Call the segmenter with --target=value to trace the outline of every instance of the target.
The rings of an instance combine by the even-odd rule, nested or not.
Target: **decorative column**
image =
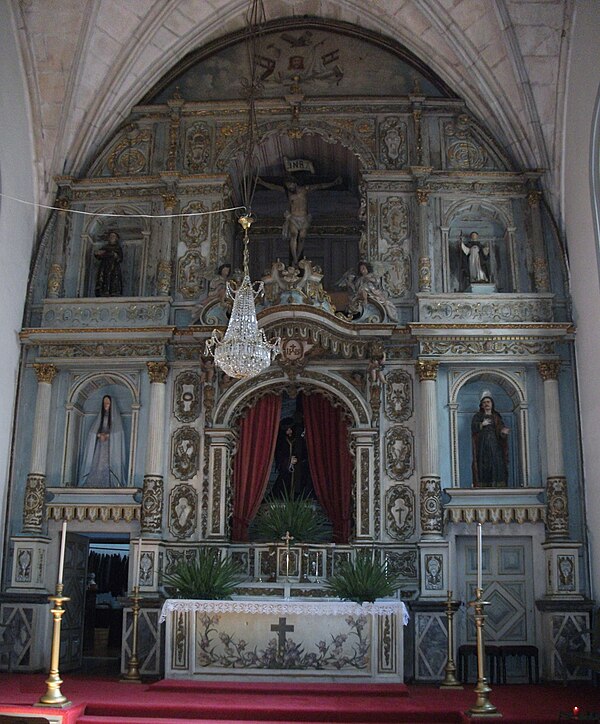
[[[27,477],[23,514],[23,532],[41,534],[45,498],[48,431],[50,424],[50,414],[52,383],[58,371],[53,364],[33,364],[38,381],[34,423],[31,445],[30,471]]]
[[[173,230],[173,218],[167,218],[163,220],[161,247],[160,257],[157,266],[157,292],[159,296],[169,296],[170,292],[172,276],[172,269],[171,254]],[[164,210],[165,214],[172,215],[177,205],[177,196],[173,193],[166,193],[162,196],[164,204]]]
[[[559,360],[539,363],[538,369],[544,383],[545,430],[546,440],[547,470],[547,509],[546,532],[548,540],[567,540],[569,532],[568,525],[569,521],[567,487],[564,468],[562,434],[560,424],[560,409],[558,379],[561,364]]]
[[[232,429],[207,429],[205,433],[208,441],[208,479],[207,502],[207,524],[206,537],[212,540],[227,540],[230,534],[229,525],[229,513],[232,508],[232,486],[227,484],[232,478],[232,462],[235,451],[235,435]]]
[[[420,475],[420,516],[423,539],[439,539],[442,535],[442,513],[440,477],[439,472],[437,418],[436,407],[436,383],[439,361],[425,359],[417,361],[417,372],[420,382],[421,416]]]
[[[148,433],[142,501],[141,518],[141,533],[147,535],[160,535],[162,528],[163,501],[164,495],[164,483],[162,474],[164,463],[163,456],[165,423],[164,419],[166,392],[166,384],[169,368],[167,362],[148,362],[147,366],[150,383],[150,400]]]
[[[423,188],[417,188],[416,192],[419,211],[419,253],[418,276],[419,292],[430,292],[432,284],[431,275],[431,258],[429,255],[429,251],[427,227],[428,213],[428,202],[431,192]]]
[[[549,277],[547,263],[544,253],[543,233],[540,209],[541,191],[533,190],[528,193],[527,198],[529,208],[532,233],[532,243],[534,254],[533,263],[534,283],[536,292],[546,292],[550,290]]]
[[[380,486],[379,475],[379,466],[376,461],[378,438],[378,430],[370,429],[359,429],[350,431],[351,445],[355,452],[355,473],[356,487],[354,496],[355,510],[355,541],[373,541],[375,536],[375,519],[379,505]]]
[[[63,284],[65,271],[64,262],[65,237],[67,229],[67,212],[70,206],[68,198],[61,196],[57,198],[56,204],[60,209],[57,213],[57,221],[54,239],[54,246],[52,262],[50,267],[47,284],[47,297],[53,299],[60,298],[63,291]]]

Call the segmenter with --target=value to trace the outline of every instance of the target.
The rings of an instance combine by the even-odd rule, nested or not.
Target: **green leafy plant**
[[[164,575],[163,581],[166,586],[175,589],[174,597],[181,598],[213,600],[223,600],[230,599],[234,591],[241,572],[239,565],[229,557],[220,557],[219,551],[211,548],[200,548],[196,559],[192,561],[185,561],[178,564],[172,573]]]
[[[399,588],[401,584],[401,578],[396,574],[389,572],[386,566],[377,561],[372,560],[369,555],[358,554],[355,561],[349,561],[342,563],[336,571],[327,581],[325,585],[326,590],[343,600],[353,601],[358,603],[373,602],[378,598],[388,597],[393,595]]]
[[[295,543],[302,542],[321,542],[331,540],[332,534],[331,525],[319,506],[310,498],[306,496],[293,497],[286,493],[281,499],[267,498],[259,510],[252,527],[253,535],[256,540],[273,542],[280,541],[288,532],[293,538]]]

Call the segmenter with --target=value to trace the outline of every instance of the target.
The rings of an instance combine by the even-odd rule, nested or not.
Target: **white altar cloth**
[[[274,600],[270,601],[260,600],[208,600],[186,599],[167,599],[162,608],[158,623],[163,623],[172,611],[223,613],[238,613],[265,614],[279,616],[293,614],[313,616],[348,616],[371,615],[375,616],[402,615],[403,625],[408,625],[409,616],[406,606],[402,601],[392,600],[361,604],[336,600]]]
[[[165,642],[165,676],[179,678],[234,676],[306,677],[357,678],[373,681],[403,681],[403,627],[408,621],[408,613],[403,601],[389,600],[360,604],[336,600],[296,599],[268,599],[262,598],[221,601],[203,600],[169,599],[164,603],[159,620],[166,623]]]

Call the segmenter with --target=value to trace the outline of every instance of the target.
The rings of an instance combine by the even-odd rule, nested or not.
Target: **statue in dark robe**
[[[506,487],[508,483],[508,440],[509,428],[505,425],[501,416],[495,409],[494,402],[490,392],[486,390],[481,395],[479,411],[473,416],[471,424],[472,446],[472,465],[473,487]]]
[[[295,498],[305,495],[311,495],[312,489],[305,441],[303,428],[290,418],[285,418],[281,424],[275,448],[275,461],[277,468],[277,478],[270,493],[276,498],[281,498],[285,495]]]
[[[95,293],[97,297],[121,296],[123,292],[123,287],[121,267],[123,259],[123,252],[117,232],[111,231],[108,235],[107,243],[98,250],[94,252],[94,255],[99,262],[96,276]]]

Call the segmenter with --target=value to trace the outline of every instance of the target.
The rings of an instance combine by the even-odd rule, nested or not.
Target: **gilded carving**
[[[428,188],[424,188],[420,187],[416,189],[416,193],[417,201],[420,206],[425,206],[428,204],[429,198],[431,194],[431,190]]]
[[[47,328],[74,328],[78,329],[91,328],[99,330],[103,328],[159,325],[168,323],[169,305],[168,301],[158,301],[148,302],[138,301],[134,302],[118,300],[114,298],[101,299],[81,299],[74,302],[58,302],[45,305],[43,312],[43,326]]]
[[[369,452],[366,448],[361,448],[359,461],[360,469],[360,503],[361,513],[360,517],[361,523],[361,529],[360,533],[364,536],[369,535],[370,529],[369,482],[370,484],[369,471]]]
[[[66,505],[62,502],[57,505],[47,503],[47,518],[55,520],[73,520],[90,523],[111,521],[118,522],[123,521],[127,523],[141,519],[140,505],[135,503],[103,504],[86,502],[80,504]],[[86,493],[82,493],[85,501]]]
[[[396,169],[401,168],[407,164],[406,124],[397,118],[389,117],[382,122],[379,129],[380,145],[380,158],[387,168]]]
[[[23,515],[23,530],[26,532],[40,532],[43,517],[46,488],[44,475],[31,473],[27,477],[24,502]]]
[[[443,559],[441,555],[437,554],[426,554],[424,557],[424,567],[425,579],[424,586],[426,590],[440,591],[444,588],[443,575]]]
[[[61,264],[53,263],[50,267],[47,285],[47,294],[49,298],[57,298],[61,295],[64,276],[64,268]]]
[[[388,566],[390,572],[401,575],[406,578],[417,579],[417,554],[415,550],[409,550],[400,552],[387,551],[385,555],[386,562],[390,563]]]
[[[164,259],[158,260],[157,269],[157,279],[156,283],[157,289],[157,293],[162,296],[168,296],[170,292],[172,273],[172,263]]]
[[[538,207],[540,203],[542,195],[541,191],[536,190],[528,191],[527,197],[527,201],[529,206],[533,208]]]
[[[196,373],[192,371],[184,371],[176,377],[174,388],[174,399],[173,403],[175,416],[180,422],[189,423],[197,419],[200,414],[201,405],[200,384],[200,376]]]
[[[420,382],[423,382],[428,380],[433,381],[437,380],[437,375],[439,364],[439,362],[435,360],[419,359],[416,364],[416,369]]]
[[[421,300],[419,309],[421,322],[433,322],[437,321],[483,323],[548,322],[552,321],[552,303],[550,299],[533,299],[525,299],[481,302],[466,301],[463,299],[427,300]]]
[[[52,364],[41,364],[37,363],[32,365],[35,372],[38,383],[52,384],[53,380],[58,372],[57,368]]]
[[[419,291],[424,292],[431,291],[431,285],[432,281],[431,274],[431,257],[419,257],[418,266]]]
[[[444,124],[444,132],[447,140],[446,157],[449,168],[460,169],[478,170],[484,168],[488,160],[486,152],[480,144],[473,140],[470,120],[467,115],[461,114],[456,120]]]
[[[220,518],[221,490],[221,483],[223,475],[223,456],[226,454],[223,448],[217,448],[214,453],[214,468],[212,492],[213,492],[212,501],[212,525],[213,523],[212,533],[219,534]]]
[[[429,339],[421,341],[421,354],[456,355],[461,356],[466,354],[485,355],[511,355],[518,356],[529,355],[554,354],[554,343],[550,341],[529,339],[523,340],[498,337],[482,339],[467,337],[458,337],[451,339]]]
[[[200,436],[196,429],[187,426],[177,429],[172,437],[171,452],[171,471],[174,476],[181,480],[188,480],[194,477],[198,473],[200,452]]]
[[[563,592],[575,592],[575,566],[576,564],[575,557],[571,555],[558,555],[556,563],[557,573],[556,579],[558,582],[558,591]]]
[[[203,257],[198,250],[191,250],[178,260],[178,275],[177,286],[178,290],[185,299],[197,299],[206,288],[206,279],[204,278],[205,264]]]
[[[385,412],[388,418],[393,421],[402,422],[410,418],[413,413],[413,395],[412,378],[408,373],[403,370],[392,370],[385,378],[386,383],[385,392]]]
[[[548,477],[546,486],[547,498],[546,526],[548,538],[557,539],[564,539],[568,538],[569,530],[569,519],[567,481],[563,476]]]
[[[83,343],[81,344],[64,344],[44,345],[40,347],[40,357],[47,358],[92,358],[96,357],[103,358],[156,357],[164,356],[166,347],[162,344],[153,343],[139,344]]]
[[[152,586],[153,582],[155,567],[155,551],[142,551],[139,563],[139,585],[142,586],[148,587]]]
[[[550,284],[548,268],[545,258],[537,257],[533,261],[533,268],[535,289],[539,292],[547,292],[550,288]]]
[[[387,431],[385,436],[386,464],[386,469],[389,475],[395,480],[404,480],[410,477],[414,471],[414,439],[412,431],[402,426],[394,426]]]
[[[115,145],[111,150],[107,162],[107,166],[112,176],[133,176],[147,171],[148,157],[152,136],[149,130],[139,130],[131,125],[126,133]]]
[[[412,489],[405,485],[396,485],[387,490],[385,506],[386,513],[385,522],[386,533],[394,540],[405,540],[414,534],[416,525],[415,516],[416,504],[415,495]]]
[[[379,263],[382,269],[382,285],[384,290],[392,297],[401,297],[410,294],[412,287],[412,277],[411,258],[409,253],[402,247],[393,247],[384,255],[387,260]]]
[[[195,489],[189,485],[185,484],[179,484],[172,489],[169,499],[169,531],[177,538],[186,538],[190,536],[195,532],[197,525],[198,503],[198,495]]]
[[[197,214],[193,215],[182,216],[180,224],[180,238],[186,245],[190,249],[195,249],[208,238],[208,228],[209,224],[206,205],[199,201],[191,201],[181,209],[181,214]],[[189,193],[189,188],[185,190]]]
[[[149,378],[151,383],[165,384],[166,383],[169,371],[169,365],[165,362],[156,362],[147,362],[146,364]]]
[[[443,530],[443,522],[440,478],[435,477],[422,478],[420,482],[420,520],[423,534],[430,534],[441,535]]]
[[[15,581],[21,583],[30,583],[32,580],[32,574],[33,548],[18,547],[15,551],[16,566],[15,575]]]
[[[209,163],[211,143],[209,125],[200,121],[195,123],[186,130],[185,164],[188,171],[195,173],[206,171]]]
[[[405,200],[399,197],[389,197],[381,206],[380,211],[382,235],[394,245],[408,237],[409,227],[409,210],[408,205]]]
[[[162,529],[163,498],[164,490],[164,485],[162,476],[144,475],[141,510],[141,533],[159,533]]]
[[[552,361],[546,361],[538,363],[538,370],[540,375],[544,381],[557,380],[559,376],[561,368],[561,364],[560,360],[554,360]]]

